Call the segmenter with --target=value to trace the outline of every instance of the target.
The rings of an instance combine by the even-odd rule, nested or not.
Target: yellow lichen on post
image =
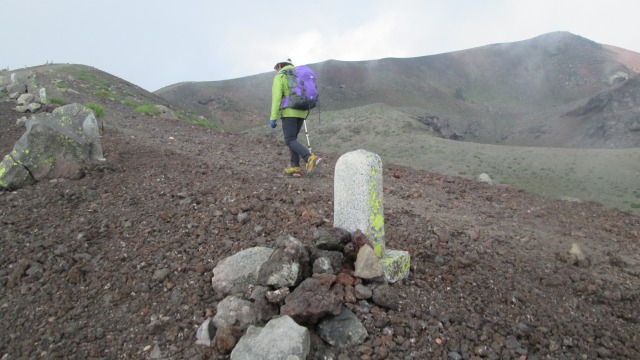
[[[379,174],[382,170],[377,166],[381,163],[369,155],[367,158],[368,162],[372,164],[370,178],[368,193],[369,197],[368,202],[370,210],[369,223],[369,229],[365,235],[372,241],[374,251],[377,257],[381,257],[385,250],[384,241],[384,220],[382,200],[381,187],[379,184],[377,179],[382,177]]]

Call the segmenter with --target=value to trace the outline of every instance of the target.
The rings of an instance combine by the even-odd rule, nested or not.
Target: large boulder
[[[92,110],[78,104],[70,104],[56,109],[51,113],[39,113],[32,116],[26,121],[26,131],[15,145],[13,149],[0,163],[0,187],[12,190],[33,184],[44,179],[53,179],[58,178],[77,179],[83,176],[86,169],[90,163],[104,161],[100,140],[99,124]]]

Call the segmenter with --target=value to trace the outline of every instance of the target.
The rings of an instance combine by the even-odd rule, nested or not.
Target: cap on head
[[[275,70],[277,70],[277,67],[282,64],[283,66],[286,65],[293,65],[291,60],[290,58],[286,58],[285,60],[277,62],[274,67]]]

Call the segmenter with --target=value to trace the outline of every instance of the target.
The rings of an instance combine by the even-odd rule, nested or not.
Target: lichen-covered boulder
[[[12,190],[33,184],[44,179],[66,178],[71,179],[77,179],[83,176],[85,170],[91,163],[104,161],[100,140],[99,127],[98,122],[92,110],[78,104],[70,104],[56,109],[51,113],[39,113],[32,116],[26,121],[26,131],[17,142],[12,151],[0,162],[0,187]]]

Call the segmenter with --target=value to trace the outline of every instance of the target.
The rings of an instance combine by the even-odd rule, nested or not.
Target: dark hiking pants
[[[300,118],[282,118],[282,125],[285,143],[289,149],[291,157],[290,164],[293,167],[300,167],[300,158],[303,158],[306,162],[311,153],[304,145],[297,141],[297,137],[304,123],[304,119]]]

